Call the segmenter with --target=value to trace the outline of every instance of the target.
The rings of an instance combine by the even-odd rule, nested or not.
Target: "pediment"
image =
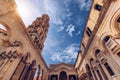
[[[63,69],[70,70],[74,70],[74,66],[69,64],[62,63],[60,64],[53,65],[55,66],[49,69],[51,70],[58,70]]]

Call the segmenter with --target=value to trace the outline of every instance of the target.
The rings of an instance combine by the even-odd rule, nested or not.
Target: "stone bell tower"
[[[36,47],[40,52],[41,55],[43,49],[45,40],[47,36],[49,25],[49,16],[45,14],[43,14],[42,17],[38,17],[35,21],[32,21],[34,22],[30,25],[29,26],[27,29],[27,30],[33,41]]]

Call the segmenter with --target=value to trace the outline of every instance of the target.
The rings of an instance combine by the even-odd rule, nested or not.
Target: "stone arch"
[[[22,61],[25,62],[29,62],[30,58],[30,53],[27,52],[25,55],[23,55]]]
[[[10,30],[9,26],[5,23],[1,21],[0,22],[0,26],[2,26],[2,28],[1,29],[5,31],[7,35],[8,39],[10,36]]]
[[[86,64],[85,68],[86,66],[86,68],[89,79],[89,80],[93,80],[92,72],[91,71],[89,64]]]
[[[34,68],[36,65],[36,60],[32,60],[31,66],[32,65]]]
[[[36,75],[36,80],[41,80],[40,74],[42,74],[40,72],[41,66],[39,65],[37,66]]]
[[[0,21],[0,24],[5,27],[3,28],[6,29],[8,31],[10,31],[10,29],[8,25],[2,21]]]
[[[0,24],[0,30],[4,32],[7,32],[7,29],[3,26],[5,25]],[[5,36],[6,36],[6,35],[5,34]]]
[[[94,54],[94,57],[96,57],[96,50],[98,50],[99,49],[100,50],[101,49],[100,46],[96,46],[92,49],[92,53]],[[100,49],[99,48],[100,48]]]
[[[0,25],[0,44],[1,46],[4,42],[2,41],[8,40],[8,32],[5,26],[1,24]]]
[[[116,32],[120,33],[120,27],[118,30],[118,26],[117,21],[118,17],[120,17],[120,7],[113,15],[111,20],[110,21],[110,29],[112,32]]]
[[[95,51],[95,55],[97,58],[97,55],[101,52],[100,49],[96,49]]]
[[[67,80],[67,73],[65,71],[61,71],[60,73],[59,80]]]
[[[112,35],[110,31],[108,32],[106,32],[101,35],[99,40],[99,44],[103,45],[104,49],[105,48],[104,41],[102,41],[106,38],[105,37],[109,36],[110,38],[114,37],[113,34]]]
[[[90,63],[93,61],[95,60],[92,58],[90,58]]]
[[[95,52],[95,56],[97,59],[97,64],[99,64],[98,67],[97,71],[96,71],[100,79],[100,80],[104,80],[102,79],[102,75],[105,79],[106,80],[108,80],[108,78],[105,72],[104,71],[103,67],[101,66],[103,62],[107,61],[106,60],[102,54],[101,55],[101,50],[100,49],[96,49]]]

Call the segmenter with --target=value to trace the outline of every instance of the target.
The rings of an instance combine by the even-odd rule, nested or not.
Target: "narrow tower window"
[[[91,36],[92,32],[88,26],[86,32],[89,37]]]
[[[102,7],[101,5],[97,4],[96,3],[95,8],[96,10],[101,11]]]

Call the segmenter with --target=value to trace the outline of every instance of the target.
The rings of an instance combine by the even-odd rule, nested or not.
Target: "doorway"
[[[67,73],[65,71],[61,71],[63,72],[60,72],[60,75],[59,80],[67,80]]]

